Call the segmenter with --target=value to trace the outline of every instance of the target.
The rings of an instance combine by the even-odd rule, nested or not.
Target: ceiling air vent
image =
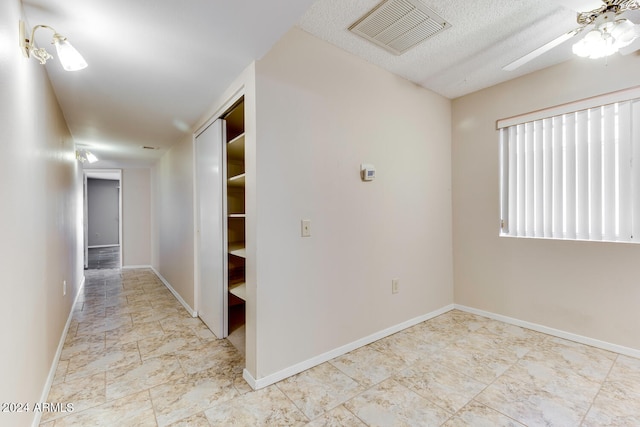
[[[401,54],[432,36],[451,26],[450,24],[418,0],[385,0],[352,25],[349,30],[385,49],[397,55]]]

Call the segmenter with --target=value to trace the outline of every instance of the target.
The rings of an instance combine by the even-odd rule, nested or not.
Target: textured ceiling
[[[591,10],[603,4],[597,0],[423,0],[427,5],[453,26],[400,56],[395,56],[348,31],[350,25],[377,4],[379,0],[186,0],[120,0],[98,1],[76,0],[23,0],[28,30],[39,23],[49,25],[68,38],[85,57],[90,67],[73,73],[63,71],[57,60],[51,60],[45,66],[70,129],[77,143],[89,149],[102,159],[94,167],[118,167],[152,164],[173,144],[189,134],[195,123],[240,72],[267,52],[286,31],[295,25],[368,61],[447,97],[454,98],[571,58],[570,41],[513,72],[502,71],[502,67],[576,26],[576,12]],[[36,35],[36,44],[50,49],[51,35],[41,29]],[[159,150],[143,150],[141,146],[154,146]]]
[[[588,11],[603,5],[600,0],[422,0],[426,5],[450,23],[452,27],[429,39],[401,56],[395,56],[349,32],[350,25],[380,2],[380,0],[317,0],[298,23],[302,29],[366,60],[449,98],[454,98],[572,58],[571,40],[514,71],[508,72],[501,68],[562,34],[577,27],[576,17],[578,11]]]

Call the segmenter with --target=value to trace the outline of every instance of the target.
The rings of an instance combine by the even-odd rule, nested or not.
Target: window
[[[500,140],[500,234],[505,236],[603,241],[640,242],[640,93],[635,89],[498,121]]]

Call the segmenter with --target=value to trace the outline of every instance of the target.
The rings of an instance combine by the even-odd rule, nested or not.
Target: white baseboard
[[[296,364],[274,373],[258,379],[255,379],[247,369],[243,370],[243,377],[254,390],[263,388],[335,358],[410,327],[452,310],[455,306],[452,304],[385,329],[355,341]]]
[[[489,318],[507,323],[568,340],[632,357],[636,358],[640,358],[640,350],[627,347],[568,332],[530,322],[517,319],[457,304],[454,304],[454,308],[459,310]]]
[[[243,378],[250,386],[253,390],[257,390],[258,389],[258,385],[256,380],[246,368],[244,368],[243,371]]]
[[[57,350],[55,355],[42,393],[39,402],[46,402],[56,373],[60,358],[72,319],[74,310],[86,281],[84,274],[82,277],[81,283],[77,292],[60,339]],[[41,420],[42,412],[36,411],[35,416],[32,423],[32,427],[35,427],[39,426]]]
[[[124,265],[120,268],[123,269],[153,269],[151,265]],[[155,270],[154,271],[155,273]]]
[[[163,276],[152,266],[146,266],[143,268],[150,268],[157,276],[169,290],[184,307],[188,311],[192,317],[198,317],[197,311],[196,311],[189,306],[179,294]]]
[[[97,245],[87,246],[88,249],[101,248],[115,247],[119,247],[121,245],[117,244],[108,244],[106,245]]]

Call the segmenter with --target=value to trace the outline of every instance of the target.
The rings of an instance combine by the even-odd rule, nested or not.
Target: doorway
[[[121,170],[84,170],[84,269],[122,268],[122,238],[121,215],[122,211],[121,188],[121,180],[122,174]]]

